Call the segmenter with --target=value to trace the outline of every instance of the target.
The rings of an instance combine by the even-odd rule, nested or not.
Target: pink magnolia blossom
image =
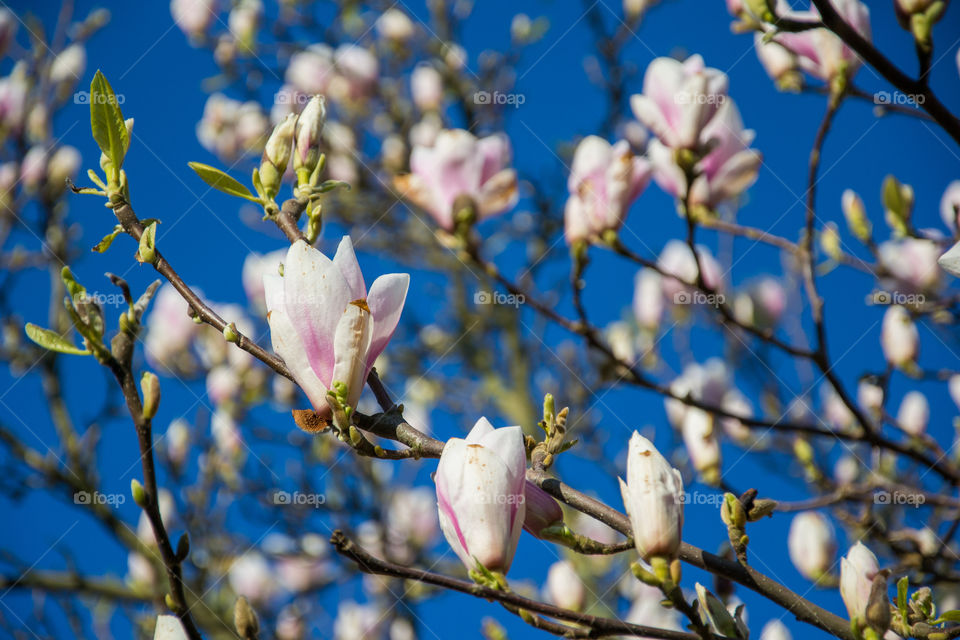
[[[671,303],[676,302],[679,296],[685,292],[689,292],[689,287],[695,284],[697,279],[697,265],[698,261],[703,282],[709,289],[719,291],[724,290],[723,272],[719,264],[706,247],[697,246],[697,261],[685,242],[678,240],[671,240],[664,247],[659,256],[657,264],[664,275],[661,279],[663,293],[667,301]]]
[[[631,97],[631,106],[637,119],[653,132],[662,144],[672,149],[694,149],[700,144],[701,132],[726,101],[728,80],[725,74],[715,69],[705,67],[702,57],[695,55],[683,62],[667,57],[656,58],[648,67],[644,76],[643,93]]]
[[[517,426],[496,429],[484,418],[480,418],[465,439],[452,438],[445,444],[435,476],[440,526],[449,544],[468,570],[475,570],[478,562],[490,570],[507,571],[512,561],[525,518],[525,483],[526,459],[522,430]]]
[[[324,44],[316,44],[291,56],[285,75],[285,81],[303,93],[310,95],[326,93],[329,84],[335,74],[333,49]]]
[[[241,274],[243,288],[248,300],[261,314],[266,313],[263,279],[264,275],[279,275],[279,268],[286,254],[285,250],[280,249],[264,255],[256,253],[249,254],[244,261]]]
[[[819,28],[793,33],[778,33],[773,39],[798,56],[799,67],[815,77],[827,81],[839,77],[852,76],[860,64],[860,60],[854,51],[831,31],[825,28]],[[833,6],[841,17],[866,40],[871,41],[871,32],[869,10],[866,5],[858,0],[830,0]],[[813,5],[808,11],[790,11],[787,2],[779,2],[777,12],[779,16],[802,21],[810,21],[819,20],[820,14]]]
[[[573,565],[569,560],[562,560],[551,565],[548,571],[545,590],[549,600],[560,608],[575,611],[581,610],[585,602],[586,594],[586,586]]]
[[[841,561],[840,593],[852,621],[857,618],[864,619],[874,578],[879,570],[878,559],[865,545],[858,541]]]
[[[712,209],[723,202],[734,199],[755,182],[763,158],[759,152],[749,147],[755,135],[753,131],[745,129],[735,104],[728,98],[700,133],[701,138],[708,151],[694,166],[695,177],[689,188],[689,204],[691,208],[700,206]],[[677,198],[684,198],[688,191],[687,179],[683,171],[676,163],[673,150],[658,140],[653,140],[648,149],[648,155],[653,166],[654,179],[663,190]]]
[[[897,240],[892,240],[882,243],[879,248],[879,259],[882,266],[892,275],[896,282],[891,286],[901,292],[905,289],[910,292],[927,291],[937,286],[941,274],[937,262],[942,250],[939,244],[931,239],[907,237]]]
[[[334,58],[337,73],[331,80],[327,90],[332,99],[343,101],[360,99],[369,93],[376,84],[379,74],[379,64],[376,56],[364,47],[352,44],[344,44],[337,48]]]
[[[818,512],[802,512],[792,519],[787,542],[790,559],[799,572],[808,580],[817,581],[833,567],[836,544],[833,527],[828,519]]]
[[[569,196],[565,209],[565,236],[568,244],[594,237],[600,237],[605,231],[617,231],[624,222],[629,207],[647,185],[650,177],[650,166],[645,158],[634,156],[627,142],[622,140],[612,145],[601,137],[591,135],[582,140],[576,150],[568,183]]]
[[[375,279],[368,293],[349,237],[344,236],[332,261],[302,240],[290,246],[284,264],[284,275],[265,275],[263,279],[273,348],[284,360],[294,379],[305,392],[317,413],[328,414],[327,393],[337,382],[347,384],[349,405],[355,407],[370,369],[393,335],[401,314],[409,283],[409,274],[388,274]]]
[[[509,141],[503,134],[478,139],[468,131],[456,129],[440,131],[432,147],[416,145],[411,153],[410,162],[411,173],[395,177],[395,185],[402,195],[429,213],[443,229],[450,231],[455,227],[453,204],[461,196],[471,197],[476,205],[478,217],[483,218],[508,210],[516,203],[518,196],[517,176],[515,170],[507,168],[512,153]]]

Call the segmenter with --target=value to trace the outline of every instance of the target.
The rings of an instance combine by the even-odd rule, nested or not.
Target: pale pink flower
[[[794,33],[778,33],[773,39],[797,55],[801,68],[815,77],[826,81],[841,76],[851,77],[862,62],[853,50],[831,31],[825,28],[817,28]],[[858,0],[831,0],[831,3],[841,17],[856,31],[867,40],[871,41],[871,34],[869,10],[866,5]],[[778,9],[778,14],[782,17],[804,21],[819,20],[819,12],[813,6],[807,11],[794,11]]]
[[[940,272],[937,262],[942,250],[938,243],[930,239],[908,237],[897,240],[892,240],[882,243],[879,248],[879,262],[893,277],[896,281],[893,285],[897,288],[899,293],[926,291],[936,287],[939,282]]]
[[[443,102],[444,92],[443,77],[432,64],[422,63],[417,65],[411,74],[410,82],[412,99],[417,108],[422,111],[438,110]]]
[[[217,0],[172,0],[170,6],[172,15],[175,23],[186,35],[195,37],[202,36],[217,15]]]
[[[683,524],[683,482],[679,471],[673,468],[648,439],[634,432],[630,439],[628,447],[626,482],[619,480],[623,501],[630,520],[635,546],[641,558],[648,562],[654,558],[674,559],[679,549]]]
[[[392,7],[382,13],[376,21],[375,26],[378,34],[385,39],[400,42],[407,40],[413,36],[415,31],[413,23],[407,15],[399,9]]]
[[[329,46],[322,44],[317,44],[295,54],[291,58],[285,74],[285,80],[302,93],[310,95],[326,93],[329,83],[335,74],[333,50]]]
[[[881,346],[887,362],[899,368],[905,368],[912,364],[916,358],[919,348],[919,338],[918,331],[909,314],[903,306],[893,305],[885,313],[882,325],[881,338]]]
[[[802,512],[794,517],[791,523],[787,542],[790,559],[799,572],[808,580],[815,581],[827,573],[833,565],[836,546],[833,527],[827,518],[816,512]]]
[[[574,611],[580,611],[585,603],[586,593],[586,586],[571,562],[566,559],[552,564],[548,570],[545,590],[549,600],[558,607]]]
[[[480,418],[465,439],[452,438],[445,444],[435,476],[440,526],[449,544],[468,570],[475,570],[478,562],[488,569],[506,572],[512,561],[525,518],[525,485],[526,457],[522,432],[519,426],[496,429],[484,418]]]
[[[654,330],[658,327],[663,314],[664,306],[661,277],[659,273],[652,269],[643,269],[636,274],[633,304],[633,313],[640,327],[650,330]]]
[[[576,149],[568,182],[569,195],[565,209],[565,234],[568,245],[589,238],[599,238],[607,231],[618,231],[625,220],[630,205],[647,185],[650,175],[650,167],[646,159],[634,155],[626,141],[622,140],[612,145],[602,138],[590,135],[583,139]]]
[[[661,280],[664,296],[668,302],[672,303],[677,301],[679,295],[683,293],[689,294],[692,286],[696,284],[697,278],[697,266],[699,261],[700,272],[705,285],[711,290],[720,291],[724,290],[723,272],[719,264],[706,247],[697,246],[697,261],[686,242],[678,240],[670,240],[664,247],[660,254],[657,263],[664,275]]]
[[[387,274],[376,279],[368,292],[349,237],[344,236],[332,261],[302,240],[291,245],[284,262],[284,275],[265,275],[264,283],[273,350],[283,358],[294,379],[305,392],[315,410],[322,414],[329,413],[326,394],[336,382],[347,385],[349,406],[355,407],[370,369],[393,335],[401,314],[409,283],[409,274]]]
[[[905,394],[900,406],[897,416],[897,421],[900,427],[907,433],[913,436],[920,436],[926,431],[930,415],[930,409],[929,404],[925,395],[918,391],[914,390]]]
[[[511,155],[510,141],[502,134],[478,139],[468,131],[457,129],[440,131],[432,147],[415,145],[410,158],[411,173],[394,177],[395,185],[401,195],[428,212],[444,230],[453,230],[455,224],[453,204],[461,195],[471,198],[476,206],[476,214],[482,219],[502,212],[514,206],[518,197],[517,173],[508,167]]]
[[[851,620],[858,618],[862,620],[865,616],[874,577],[879,571],[878,559],[865,545],[858,541],[841,560],[840,592]]]
[[[553,497],[537,485],[527,480],[524,488],[526,509],[523,528],[536,537],[541,537],[543,529],[555,525],[563,524],[563,513],[561,507]]]

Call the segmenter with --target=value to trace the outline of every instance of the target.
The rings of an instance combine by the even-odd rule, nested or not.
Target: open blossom
[[[925,395],[921,392],[915,390],[907,393],[902,400],[897,416],[897,421],[900,427],[907,433],[914,436],[922,435],[926,430],[930,415],[930,411],[929,404]]]
[[[787,542],[790,559],[799,572],[808,580],[816,581],[829,571],[833,564],[836,545],[833,528],[827,518],[817,512],[802,512],[792,519]]]
[[[263,279],[273,348],[285,361],[294,379],[304,391],[318,414],[329,415],[326,395],[336,382],[347,385],[347,403],[355,408],[370,369],[391,338],[399,320],[409,284],[409,274],[388,274],[375,279],[368,293],[349,236],[344,236],[332,261],[302,240],[291,245],[284,262],[284,275],[265,275]]]
[[[860,64],[860,60],[854,51],[837,36],[827,28],[817,28],[794,33],[779,33],[772,39],[797,55],[800,67],[813,76],[826,81],[840,77],[851,77]],[[869,10],[866,5],[858,0],[831,0],[831,3],[841,17],[856,31],[867,40],[871,40],[871,34]],[[790,11],[787,2],[780,2],[778,6],[778,15],[791,19],[805,21],[819,20],[820,16],[816,8],[812,6],[808,11]]]
[[[216,92],[208,98],[204,108],[202,119],[197,125],[197,137],[203,147],[223,159],[230,160],[246,153],[258,152],[262,149],[269,131],[269,122],[260,105],[253,101],[241,103]]]
[[[677,198],[688,196],[688,203],[691,208],[698,206],[713,209],[722,203],[734,199],[755,182],[762,159],[760,152],[749,148],[755,133],[744,128],[739,112],[732,100],[727,99],[707,125],[701,131],[701,138],[708,151],[694,166],[696,176],[689,187],[683,169],[677,165],[673,150],[657,139],[650,142],[648,153],[653,169],[654,179],[663,190]]]
[[[648,562],[655,557],[670,559],[675,557],[680,546],[683,521],[683,484],[680,472],[672,467],[648,439],[634,431],[629,442],[627,462],[627,481],[619,480],[623,501],[630,520],[635,546],[641,558]]]
[[[862,542],[857,542],[841,560],[840,592],[851,620],[865,616],[873,581],[879,570],[878,559]]]
[[[704,364],[692,363],[686,366],[681,374],[670,385],[670,391],[677,397],[689,396],[711,406],[723,405],[725,397],[731,390],[731,374],[727,365],[724,361],[718,358],[710,358]],[[673,398],[665,398],[664,403],[669,423],[675,428],[681,428],[687,410],[690,406]]]
[[[285,81],[301,92],[310,95],[326,93],[329,84],[335,74],[333,49],[324,44],[316,44],[291,56],[285,75]]]
[[[344,44],[337,48],[334,58],[337,73],[331,78],[327,91],[331,98],[337,100],[355,100],[361,98],[369,93],[375,85],[379,75],[379,64],[376,57],[367,48],[353,44]]]
[[[440,131],[432,147],[416,145],[411,153],[410,162],[411,173],[394,177],[395,185],[404,197],[428,212],[443,229],[450,231],[455,227],[454,204],[459,197],[470,197],[475,205],[478,217],[483,218],[500,213],[514,206],[518,197],[517,173],[508,166],[511,155],[510,141],[502,134],[478,139],[468,131],[457,129]]]
[[[480,418],[465,439],[452,438],[445,444],[435,476],[440,527],[449,544],[468,570],[475,570],[478,561],[489,570],[507,572],[512,561],[525,518],[525,484],[526,458],[521,428],[517,426],[496,429],[484,418]]]
[[[667,57],[660,57],[651,62],[646,71],[643,83],[643,93],[631,97],[631,107],[637,119],[653,132],[662,144],[672,149],[693,149],[699,145],[702,131],[726,101],[728,80],[725,74],[715,69],[706,67],[701,56],[695,54],[683,62]]]
[[[362,640],[373,639],[382,637],[384,628],[389,618],[374,604],[359,604],[353,601],[340,602],[333,628],[333,636],[335,640]]]
[[[781,90],[798,90],[801,79],[797,71],[797,59],[795,54],[779,43],[774,41],[766,41],[764,35],[756,32],[754,44],[758,58],[767,73]]]
[[[628,208],[647,185],[650,175],[650,166],[645,158],[634,156],[627,141],[622,140],[612,145],[601,137],[591,135],[582,140],[575,151],[571,172],[568,181],[569,196],[565,208],[565,235],[568,244],[594,237],[601,237],[605,231],[617,231],[625,220]]]
[[[894,284],[898,290],[905,289],[915,292],[926,291],[935,287],[939,283],[940,273],[937,262],[942,250],[938,243],[929,239],[908,237],[882,243],[879,248],[879,259],[881,264],[896,280]]]
[[[893,305],[886,312],[883,319],[881,333],[881,344],[884,355],[888,363],[900,368],[904,368],[910,365],[916,358],[919,348],[919,340],[918,331],[909,314],[903,306]]]
[[[680,294],[689,294],[691,286],[696,284],[698,262],[703,281],[707,288],[719,292],[724,289],[723,272],[719,264],[706,247],[697,246],[697,260],[687,244],[679,240],[670,240],[664,247],[656,263],[664,274],[661,279],[664,298],[670,303],[689,302],[689,299],[684,300]]]
[[[234,560],[229,568],[227,576],[229,585],[237,595],[247,597],[252,603],[260,603],[268,600],[276,593],[278,585],[273,577],[271,569],[264,555],[258,551],[254,550],[245,553]]]

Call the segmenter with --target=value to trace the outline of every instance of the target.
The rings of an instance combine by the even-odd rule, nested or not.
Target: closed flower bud
[[[808,580],[817,581],[827,573],[833,565],[836,546],[833,527],[825,516],[815,512],[803,512],[793,518],[788,535],[788,548],[790,559],[799,572]]]
[[[416,66],[410,77],[412,100],[420,111],[431,111],[438,110],[442,104],[444,95],[443,77],[431,64],[421,63]]]
[[[260,168],[260,179],[268,196],[272,198],[278,193],[281,181],[289,160],[293,143],[297,118],[296,114],[288,114],[280,123],[276,125],[269,137],[262,156]]]
[[[159,405],[161,392],[159,380],[156,375],[151,372],[144,372],[141,379],[141,388],[143,395],[142,413],[144,418],[151,419],[155,416]]]
[[[440,527],[449,544],[469,571],[476,570],[478,561],[488,570],[506,573],[512,561],[525,518],[526,456],[521,428],[517,426],[496,429],[484,418],[480,418],[465,439],[452,438],[445,444],[435,476]]]
[[[402,42],[407,40],[414,35],[414,27],[413,23],[407,15],[399,9],[392,7],[382,13],[375,23],[375,27],[377,32],[382,38],[396,42]]]
[[[853,235],[862,242],[866,242],[870,239],[872,231],[872,226],[866,214],[862,199],[857,193],[850,189],[846,189],[843,193],[841,199],[842,210],[846,220],[848,227]]]
[[[217,15],[217,0],[172,0],[170,8],[175,24],[187,35],[195,38],[203,35]]]
[[[314,95],[304,108],[296,122],[295,135],[294,169],[297,173],[300,182],[304,183],[316,167],[319,160],[321,133],[325,122],[326,114],[325,98],[320,95]],[[305,174],[305,178],[301,178],[301,173]]]
[[[629,441],[627,463],[627,481],[620,480],[621,493],[631,524],[635,546],[641,558],[649,563],[652,558],[674,559],[680,547],[683,522],[683,484],[680,472],[672,467],[648,439],[634,432]]]
[[[948,251],[938,258],[938,263],[942,269],[955,277],[960,277],[960,242],[951,247]]]
[[[858,384],[857,393],[857,400],[859,405],[868,412],[877,416],[882,409],[884,401],[884,390],[878,383],[876,377],[868,376],[861,379]]]
[[[649,330],[656,330],[660,323],[664,308],[664,302],[661,289],[662,285],[660,274],[653,269],[643,269],[636,274],[633,304],[633,314],[640,327]]]
[[[897,421],[900,427],[907,433],[913,436],[919,436],[926,432],[930,414],[929,404],[926,397],[923,393],[914,390],[907,393],[902,400],[897,416]]]
[[[188,637],[178,617],[173,615],[158,615],[154,635],[154,640],[188,640]]]
[[[841,561],[840,592],[851,620],[859,619],[863,620],[866,614],[874,579],[880,569],[876,556],[865,546],[858,541]]]
[[[67,47],[56,56],[50,66],[49,77],[51,84],[57,85],[62,83],[71,86],[78,81],[84,72],[86,64],[86,53],[84,47],[80,44],[76,43]]]
[[[536,537],[541,537],[542,529],[563,523],[563,512],[556,500],[540,487],[530,481],[526,481],[524,491],[526,508],[523,528]]]
[[[888,363],[899,368],[907,368],[915,361],[919,348],[919,340],[918,331],[909,314],[902,306],[894,305],[889,308],[885,314],[882,325],[881,344],[884,355]]]
[[[554,563],[550,566],[547,577],[546,590],[549,600],[558,607],[574,611],[580,611],[584,605],[586,594],[586,587],[570,561],[565,560]]]
[[[58,148],[52,155],[47,166],[47,183],[54,192],[58,193],[66,187],[66,181],[75,177],[80,167],[82,160],[79,151],[74,147],[67,145]]]
[[[236,601],[234,612],[234,626],[239,636],[246,640],[254,640],[259,632],[259,620],[257,615],[245,597],[241,596]]]
[[[720,449],[714,427],[714,416],[696,407],[688,407],[682,419],[681,428],[684,442],[694,468],[701,474],[705,482],[713,484],[719,479]]]
[[[952,234],[956,234],[958,227],[958,219],[960,219],[960,180],[953,180],[945,190],[941,198],[940,205],[940,213],[942,219]]]
[[[787,627],[778,619],[769,622],[761,629],[760,640],[792,640],[792,636]]]

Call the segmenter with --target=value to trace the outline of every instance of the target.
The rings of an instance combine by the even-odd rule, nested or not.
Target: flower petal
[[[349,289],[351,301],[366,298],[366,289],[363,276],[358,263],[350,236],[344,236],[340,243],[332,262],[337,266],[344,278]]]
[[[371,343],[366,366],[368,372],[376,359],[383,351],[392,337],[400,318],[404,305],[409,285],[409,274],[387,274],[381,276],[374,281],[367,297],[367,303],[373,318],[373,330]]]

